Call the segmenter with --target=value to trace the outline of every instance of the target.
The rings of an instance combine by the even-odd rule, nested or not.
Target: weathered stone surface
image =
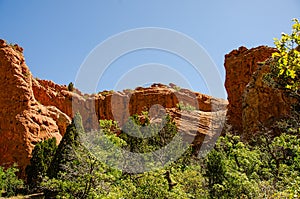
[[[229,102],[227,115],[228,123],[232,125],[233,129],[238,131],[244,139],[248,140],[257,134],[258,134],[262,126],[269,128],[277,120],[288,115],[290,111],[291,104],[295,102],[295,99],[287,96],[283,90],[273,88],[264,81],[264,76],[270,69],[270,65],[272,61],[271,56],[273,52],[276,52],[276,49],[264,46],[260,46],[249,50],[244,47],[240,47],[238,50],[234,50],[225,57],[226,79],[225,84],[228,94],[228,100]]]
[[[136,113],[139,114],[143,111],[149,111],[151,116],[155,118],[162,109],[173,117],[180,131],[185,132],[187,136],[196,137],[194,144],[201,146],[202,142],[207,142],[206,136],[213,137],[215,131],[220,129],[215,122],[217,119],[225,117],[227,102],[226,100],[218,99],[185,89],[180,89],[172,84],[168,86],[160,84],[155,84],[147,88],[143,88],[139,87],[134,90],[125,90],[121,92],[111,92],[107,91],[91,95],[83,94],[75,88],[72,92],[68,90],[67,86],[58,85],[51,81],[33,78],[26,64],[22,53],[23,49],[17,45],[10,46],[0,39],[0,89],[1,87],[0,99],[0,165],[10,166],[14,163],[18,164],[24,177],[25,167],[28,165],[32,150],[37,142],[56,136],[58,143],[64,134],[67,126],[70,122],[70,118],[78,111],[82,116],[84,125],[87,130],[99,128],[98,119],[109,119],[116,120],[121,127],[128,120],[129,116]],[[186,104],[196,107],[196,111],[186,111],[177,109],[177,104],[181,101]]]
[[[82,116],[84,125],[86,129],[94,129],[98,127],[98,119],[110,119],[118,121],[120,126],[121,126],[127,121],[129,116],[136,113],[139,114],[143,111],[148,111],[153,105],[159,105],[167,109],[170,108],[175,108],[180,101],[193,106],[204,112],[212,112],[220,110],[225,110],[227,106],[227,101],[222,99],[213,98],[207,95],[202,94],[185,89],[181,89],[178,91],[168,86],[160,84],[156,84],[146,88],[138,88],[134,90],[128,90],[121,92],[112,92],[104,91],[94,95],[84,95],[78,91],[73,92],[69,92],[65,86],[56,85],[56,84],[50,81],[40,80],[33,80],[33,91],[37,100],[44,105],[56,107],[69,116],[72,117],[75,112],[79,111]]]
[[[0,166],[10,166],[14,163],[18,164],[21,170],[21,176],[24,176],[25,167],[28,165],[32,150],[36,143],[47,138],[55,137],[59,143],[62,137],[60,130],[64,130],[69,122],[70,124],[70,118],[65,114],[54,107],[47,107],[40,104],[36,101],[32,89],[32,76],[26,64],[22,53],[23,49],[16,45],[13,46],[7,45],[5,41],[0,40],[0,108]]]
[[[291,104],[295,102],[294,98],[288,96],[283,90],[270,87],[264,80],[264,75],[270,71],[270,67],[269,65],[271,60],[269,60],[263,65],[258,67],[258,68],[251,78],[243,94],[243,98],[242,103],[243,103],[242,116],[242,121],[244,133],[241,135],[246,139],[252,138],[261,129],[261,125],[264,125],[265,127],[269,127],[277,120],[289,114],[290,110]]]
[[[200,144],[200,140],[198,137],[204,137],[208,132],[212,131],[210,124],[207,120],[211,121],[212,112],[226,111],[227,101],[225,100],[213,98],[209,96],[193,92],[186,89],[181,89],[178,91],[166,85],[156,84],[148,88],[138,88],[134,90],[126,90],[122,92],[109,92],[105,91],[93,96],[72,93],[67,91],[65,87],[60,87],[55,85],[51,82],[47,82],[43,80],[39,80],[33,88],[35,94],[38,100],[43,104],[55,106],[61,110],[66,112],[69,116],[72,116],[73,112],[79,111],[82,116],[84,125],[86,129],[94,129],[98,128],[98,119],[111,119],[117,121],[120,127],[128,121],[130,115],[136,114],[140,114],[145,111],[153,112],[153,107],[159,106],[174,117],[180,129],[187,132],[192,131],[196,134],[198,134],[196,144]],[[183,114],[185,119],[183,120],[180,119],[181,113],[176,107],[180,101],[193,106],[198,107],[198,111]],[[55,90],[55,95],[53,94],[53,90]],[[69,107],[73,105],[73,111],[71,107]],[[181,125],[179,121],[183,121]],[[198,119],[194,120],[196,116]]]
[[[226,117],[226,110],[220,110],[213,112],[206,112],[197,110],[195,111],[178,111],[178,109],[173,108],[167,109],[167,113],[171,115],[175,122],[179,132],[183,132],[185,139],[192,140],[192,144],[194,147],[195,152],[197,155],[200,151],[205,152],[205,150],[212,149],[209,147],[213,147],[217,139],[220,135],[224,126],[225,121]]]
[[[229,102],[227,114],[228,123],[232,126],[234,130],[241,132],[243,131],[242,118],[243,110],[242,101],[242,97],[246,87],[252,77],[254,72],[258,69],[258,62],[262,62],[271,56],[271,55],[277,49],[264,46],[260,46],[249,50],[245,47],[241,47],[237,50],[234,50],[225,56],[225,64],[226,74],[225,87],[227,91],[228,95],[228,102]]]

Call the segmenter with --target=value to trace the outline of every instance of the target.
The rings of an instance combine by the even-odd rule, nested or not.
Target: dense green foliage
[[[129,144],[125,148],[130,151],[133,152],[143,153],[156,150],[168,144],[177,133],[177,128],[175,124],[171,119],[169,115],[165,116],[163,119],[163,125],[159,124],[150,124],[150,120],[147,112],[143,112],[142,122],[138,115],[134,114],[126,124],[124,128],[119,137]],[[128,135],[128,132],[129,132],[135,136]],[[143,135],[147,135],[144,138]]]
[[[35,190],[39,185],[42,181],[42,179],[46,176],[48,168],[52,160],[57,148],[56,141],[55,137],[41,142],[37,144],[36,145],[32,153],[32,157],[30,160],[30,164],[26,169],[27,179],[27,183],[32,191],[36,191]]]
[[[294,91],[298,90],[300,86],[299,82],[300,78],[300,24],[297,19],[293,19],[294,23],[292,27],[292,33],[290,34],[283,33],[280,39],[275,38],[275,44],[278,52],[273,53],[272,57],[276,60],[272,63],[271,72],[272,78],[279,87],[288,89]]]
[[[0,167],[0,197],[4,194],[7,196],[12,196],[16,194],[18,189],[22,188],[23,184],[23,181],[17,178],[16,174],[19,170],[14,166],[12,167],[5,170],[3,167]]]
[[[279,136],[271,137],[274,132],[266,132],[249,144],[241,141],[239,137],[232,135],[228,131],[226,136],[220,137],[214,149],[208,153],[204,159],[198,159],[192,155],[192,148],[188,149],[178,160],[166,165],[162,168],[147,172],[136,174],[131,174],[112,167],[96,158],[99,154],[103,157],[112,156],[111,149],[88,151],[88,146],[79,142],[80,133],[84,133],[79,115],[77,115],[68,129],[63,140],[59,146],[54,157],[60,157],[50,164],[61,165],[52,168],[56,176],[51,176],[51,171],[43,178],[43,182],[38,186],[42,186],[47,197],[66,198],[298,198],[300,190],[300,140],[297,130],[300,126],[296,125],[292,126],[287,130],[283,128],[278,128],[281,132]],[[117,123],[111,120],[101,120],[100,123],[102,136],[115,145],[129,151],[143,153],[159,148],[170,142],[177,132],[176,127],[169,116],[167,122],[158,134],[154,136],[142,139],[127,135],[119,129]],[[148,114],[144,112],[142,116],[134,115],[131,123],[127,124],[127,130],[140,132],[145,131],[144,126],[150,125],[149,121],[144,117]],[[292,116],[281,121],[277,125],[284,126],[289,124],[290,118],[298,112],[293,112]],[[98,134],[94,134],[93,141],[102,143],[106,146],[102,139],[97,139]],[[147,130],[153,131],[158,127],[154,125]],[[112,159],[118,160],[117,156],[123,154],[116,154]]]
[[[104,156],[113,155],[108,147],[103,150],[94,150],[92,154],[87,150],[88,146],[79,142],[80,138],[80,134],[84,134],[81,122],[80,116],[76,115],[56,151],[49,166],[47,175],[43,177],[43,181],[36,187],[41,187],[47,197],[70,198],[190,198],[197,194],[206,194],[205,190],[202,186],[204,182],[202,176],[201,168],[199,164],[191,164],[191,161],[186,161],[190,156],[189,149],[185,156],[187,156],[161,169],[139,174],[131,174],[111,167],[103,162],[99,161],[95,158],[99,155]],[[141,153],[155,150],[167,144],[177,132],[177,127],[168,115],[165,124],[155,136],[142,140],[139,138],[129,136],[123,132],[119,133],[119,137],[115,136],[120,130],[115,122],[110,120],[100,120],[101,134],[109,141],[125,150],[138,152]],[[127,130],[134,131],[156,131],[159,126],[155,125],[151,126],[147,118],[142,125],[140,116],[134,115],[131,121],[127,125]],[[92,137],[93,142],[98,142],[106,145],[103,140],[96,137]],[[36,151],[42,151],[41,146],[45,145],[45,142],[38,144]],[[33,159],[40,157],[39,153],[34,153]],[[146,125],[150,125],[148,129],[143,129]],[[142,116],[148,115],[145,111]],[[96,133],[94,136],[100,135]]]
[[[210,152],[207,157],[205,174],[208,178],[208,186],[211,197],[224,198],[235,198],[238,196],[245,198],[284,197],[298,197],[300,192],[299,182],[299,162],[300,142],[298,136],[283,134],[273,139],[268,139],[264,136],[260,137],[254,146],[241,142],[238,136],[227,135],[226,137],[220,137],[216,145],[215,149]]]
[[[31,171],[32,179],[38,179],[31,184],[37,190],[44,191],[47,198],[298,198],[300,191],[300,142],[298,129],[300,125],[291,126],[289,117],[276,124],[282,127],[289,125],[289,129],[279,128],[281,132],[279,136],[273,136],[272,130],[268,130],[261,136],[249,143],[242,142],[238,136],[231,135],[230,132],[219,138],[214,149],[202,160],[192,156],[190,149],[176,161],[171,163],[160,169],[138,174],[127,173],[112,167],[96,159],[95,154],[91,154],[79,141],[79,132],[84,133],[79,116],[77,114],[65,135],[62,147],[61,143],[58,148],[54,147],[54,139],[39,143],[34,150],[31,166],[37,169]],[[121,139],[122,131],[117,138],[116,133],[120,130],[115,122],[110,120],[101,120],[101,129],[108,140],[127,150],[139,150],[129,146],[138,144],[142,151],[150,150],[132,138],[125,137]],[[3,191],[8,195],[14,195],[22,185],[22,181],[18,180],[15,174],[18,169],[10,168],[5,171],[0,167],[0,184]],[[163,130],[161,136],[165,133],[176,133],[172,122],[167,123],[171,128]],[[111,151],[101,151],[101,155],[111,155]],[[50,172],[51,168],[57,174],[53,177]],[[54,164],[59,165],[54,167],[48,167]],[[290,118],[297,113],[293,112]],[[158,136],[158,140],[163,137]],[[42,181],[38,177],[42,176]],[[133,128],[141,128],[141,126]],[[154,144],[150,142],[146,144]]]

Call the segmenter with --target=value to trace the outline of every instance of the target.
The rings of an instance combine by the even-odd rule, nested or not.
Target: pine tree
[[[29,185],[31,190],[38,189],[39,189],[39,185],[42,181],[43,177],[45,177],[49,166],[57,149],[56,141],[55,137],[50,139],[37,143],[32,153],[32,157],[30,160],[30,164],[26,169],[27,178],[27,182]]]
[[[65,134],[63,138],[58,147],[57,151],[49,168],[47,173],[50,178],[57,178],[59,173],[59,172],[64,173],[72,174],[72,168],[69,167],[71,162],[75,164],[79,162],[78,158],[76,154],[76,149],[80,147],[80,143],[79,138],[80,133],[83,133],[82,119],[79,113],[76,113],[73,119],[71,124],[68,126]]]

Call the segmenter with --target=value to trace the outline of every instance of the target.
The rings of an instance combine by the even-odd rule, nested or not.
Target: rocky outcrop
[[[7,45],[4,40],[0,40],[0,87],[1,87],[0,100],[0,166],[9,166],[16,162],[21,170],[21,175],[24,176],[25,167],[29,164],[31,153],[36,143],[40,141],[53,137],[60,141],[70,120],[76,112],[80,112],[82,117],[84,126],[87,130],[100,128],[98,124],[99,119],[109,119],[116,120],[121,127],[128,119],[131,114],[139,114],[145,111],[149,111],[152,118],[158,118],[157,114],[162,110],[172,116],[180,131],[186,133],[187,137],[195,137],[193,144],[201,146],[203,142],[208,142],[207,136],[212,139],[218,130],[219,133],[226,112],[227,100],[218,99],[185,89],[180,89],[176,86],[172,84],[168,86],[160,84],[155,84],[147,88],[143,88],[139,87],[134,90],[126,90],[119,92],[104,91],[97,94],[88,95],[82,93],[76,89],[69,91],[66,85],[58,85],[50,81],[33,78],[26,64],[22,53],[23,49],[15,44],[15,46]],[[184,106],[190,106],[195,107],[196,111],[190,111],[177,108],[178,102],[182,102]]]
[[[121,127],[127,120],[129,116],[135,114],[139,114],[143,111],[148,111],[153,105],[159,105],[167,109],[171,108],[175,108],[180,101],[195,107],[201,111],[206,112],[214,112],[220,110],[225,110],[227,106],[227,101],[221,99],[213,98],[207,95],[202,94],[185,89],[176,90],[170,86],[159,84],[155,84],[147,88],[138,88],[134,90],[125,90],[121,92],[103,91],[98,94],[90,95],[83,94],[77,90],[71,92],[67,90],[66,86],[61,86],[49,81],[35,79],[33,82],[33,91],[37,100],[44,105],[56,107],[71,117],[78,111],[82,116],[84,125],[86,129],[94,129],[98,127],[98,119],[111,119],[117,121]]]
[[[216,140],[215,136],[219,136],[224,123],[227,106],[227,101],[222,99],[213,98],[207,95],[202,94],[185,89],[179,89],[171,84],[168,86],[160,84],[154,84],[150,87],[146,88],[139,87],[134,90],[125,90],[121,92],[104,91],[94,95],[84,95],[77,90],[73,92],[67,92],[66,87],[56,86],[53,82],[42,80],[38,80],[33,87],[35,95],[42,104],[52,105],[57,107],[64,111],[70,116],[78,111],[82,116],[84,126],[86,130],[98,128],[98,119],[109,119],[117,121],[120,127],[128,121],[129,117],[134,114],[140,114],[144,111],[148,111],[152,118],[157,118],[162,111],[169,114],[174,120],[180,132],[184,132],[187,137],[193,139],[193,144],[199,151],[203,143],[208,144]],[[191,111],[179,110],[177,106],[179,102],[195,107],[196,111]]]
[[[229,103],[227,115],[228,122],[244,139],[249,140],[259,132],[262,126],[267,127],[271,127],[274,122],[275,121],[289,114],[291,105],[296,100],[287,96],[283,90],[273,88],[267,84],[264,75],[269,72],[272,61],[271,56],[273,52],[276,52],[276,49],[264,46],[260,46],[249,50],[245,47],[241,47],[237,50],[233,50],[232,52],[225,56],[226,77],[225,86],[228,93],[228,99]]]
[[[277,121],[290,113],[291,105],[296,102],[295,99],[288,95],[282,90],[273,88],[268,85],[264,79],[264,75],[270,71],[270,64],[272,63],[272,59],[269,59],[260,66],[258,68],[251,78],[243,94],[242,103],[243,103],[242,114],[242,121],[244,133],[241,135],[246,139],[252,138],[256,134],[261,130],[261,125],[264,125],[264,127],[271,127],[274,122]],[[252,132],[251,134],[248,132]]]
[[[65,114],[55,107],[50,107],[44,106],[36,101],[32,89],[32,77],[22,54],[23,49],[16,45],[12,46],[6,44],[4,40],[0,40],[0,95],[0,165],[5,166],[11,166],[14,162],[18,164],[21,170],[21,176],[24,175],[26,165],[28,165],[32,150],[36,143],[42,140],[55,137],[59,143],[62,137],[62,133],[70,122],[70,118]]]
[[[186,133],[187,137],[195,138],[193,144],[200,148],[203,141],[208,142],[213,140],[214,136],[219,135],[212,132],[221,132],[221,127],[224,122],[227,105],[227,101],[222,99],[213,98],[207,95],[202,94],[185,89],[175,89],[173,85],[168,86],[160,84],[155,84],[150,87],[146,88],[139,87],[134,90],[125,90],[121,92],[105,91],[92,95],[84,95],[77,90],[73,92],[69,92],[66,87],[57,85],[50,81],[40,80],[35,80],[33,84],[33,90],[37,99],[43,104],[55,106],[66,113],[71,117],[77,110],[82,116],[84,126],[86,130],[98,128],[98,119],[109,119],[117,121],[120,127],[128,121],[129,117],[134,114],[140,114],[144,111],[148,111],[152,114],[153,118],[157,118],[157,114],[163,110],[167,113],[170,114],[176,123],[179,130]],[[179,102],[195,107],[196,111],[189,111],[179,110],[177,106]]]
[[[260,124],[266,124],[274,118],[279,118],[289,113],[289,108],[293,100],[285,96],[282,91],[271,89],[263,80],[263,76],[269,69],[269,62],[263,65],[258,64],[271,56],[275,49],[263,46],[251,49],[241,47],[225,56],[226,79],[225,84],[228,94],[229,106],[226,100],[218,99],[186,89],[181,89],[173,84],[168,85],[154,84],[147,88],[138,87],[134,90],[127,90],[115,92],[111,91],[104,91],[93,95],[84,94],[75,88],[72,92],[64,85],[58,85],[51,81],[33,78],[26,64],[22,53],[23,49],[17,45],[11,46],[0,40],[0,85],[1,89],[0,98],[0,165],[9,166],[14,163],[18,163],[23,176],[25,168],[29,163],[32,150],[37,142],[53,137],[60,141],[70,120],[76,112],[80,112],[83,120],[84,127],[88,130],[100,128],[98,124],[99,119],[111,119],[117,121],[120,127],[128,121],[130,115],[139,114],[147,110],[153,120],[159,119],[159,114],[166,113],[172,117],[180,132],[184,132],[187,139],[192,138],[194,145],[198,151],[203,145],[210,146],[217,138],[222,129],[227,110],[228,123],[248,140],[258,130]],[[186,106],[196,107],[194,111],[187,110],[183,107],[178,108],[179,102]]]
[[[228,124],[232,125],[233,129],[239,131],[240,133],[243,132],[243,126],[242,122],[243,114],[243,106],[242,97],[244,93],[245,89],[247,85],[250,81],[254,73],[258,67],[258,63],[264,61],[270,57],[272,53],[276,51],[276,49],[264,46],[260,46],[249,50],[245,47],[240,47],[238,50],[234,50],[225,56],[225,64],[226,74],[225,87],[227,91],[229,104],[227,114]],[[261,100],[260,98],[255,100]],[[263,110],[267,112],[269,110]]]
[[[213,112],[207,112],[196,110],[198,111],[178,111],[178,109],[171,108],[173,109],[167,109],[167,113],[173,117],[179,132],[183,133],[188,141],[192,143],[194,150],[195,154],[202,155],[202,152],[212,149],[217,139],[220,135],[224,126],[226,115],[226,110],[220,110]]]

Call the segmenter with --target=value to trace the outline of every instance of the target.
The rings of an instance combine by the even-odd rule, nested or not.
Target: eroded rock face
[[[173,118],[178,129],[178,131],[184,134],[185,139],[192,143],[196,155],[201,155],[200,152],[204,152],[207,150],[211,150],[221,133],[225,123],[226,115],[227,110],[220,110],[213,112],[206,112],[198,110],[196,111],[178,111],[178,109],[173,108],[167,109],[167,113]]]
[[[249,50],[245,47],[241,47],[237,50],[234,50],[225,56],[225,64],[226,74],[225,87],[227,91],[228,95],[228,102],[229,102],[227,114],[228,124],[232,125],[233,129],[243,133],[243,123],[242,125],[243,112],[242,97],[245,90],[246,86],[250,81],[254,73],[258,67],[258,62],[262,62],[269,58],[276,49],[264,46],[260,46]],[[262,100],[261,98],[256,100]],[[263,110],[268,111],[269,110]]]
[[[234,50],[225,57],[226,78],[225,86],[227,90],[229,103],[227,115],[228,123],[232,125],[233,129],[238,131],[242,138],[248,140],[252,138],[262,130],[261,127],[271,127],[274,122],[275,121],[289,114],[291,105],[296,100],[287,96],[283,90],[275,89],[268,85],[264,79],[264,75],[269,72],[271,63],[272,61],[271,56],[273,52],[276,52],[276,49],[264,46],[260,46],[249,50],[244,47],[240,47],[238,50]]]
[[[88,130],[98,128],[98,119],[109,119],[117,121],[121,128],[128,120],[130,115],[136,114],[140,114],[144,111],[152,112],[153,118],[157,118],[157,114],[163,109],[166,113],[170,114],[176,123],[179,131],[186,133],[187,137],[196,138],[192,143],[200,149],[203,141],[210,142],[216,138],[213,137],[219,135],[213,132],[220,132],[223,123],[225,118],[228,101],[221,99],[213,98],[207,95],[198,93],[185,89],[175,90],[172,85],[168,86],[160,84],[155,84],[147,88],[137,88],[134,90],[125,90],[121,92],[104,91],[95,95],[84,95],[77,90],[73,92],[69,92],[65,86],[59,86],[50,81],[40,80],[35,80],[33,83],[33,90],[37,99],[43,104],[55,106],[61,110],[66,112],[71,118],[75,112],[79,111],[82,116],[84,127]],[[186,111],[177,109],[177,104],[181,101],[194,107],[198,107],[196,111]]]
[[[227,101],[220,99],[210,97],[210,96],[198,93],[185,89],[176,90],[172,87],[160,84],[155,84],[148,88],[138,88],[134,90],[126,90],[122,92],[111,92],[105,91],[95,95],[83,95],[80,91],[76,90],[73,93],[67,90],[66,86],[60,86],[50,81],[40,80],[33,80],[33,91],[36,98],[42,104],[56,107],[71,117],[78,111],[82,116],[84,125],[86,129],[94,129],[98,128],[98,119],[111,119],[117,121],[121,127],[128,119],[130,115],[136,114],[141,114],[142,111],[149,111],[152,106],[159,105],[166,109],[175,108],[180,101],[195,107],[201,111],[206,112],[214,112],[220,110],[225,110],[227,106]]]
[[[23,49],[16,45],[12,46],[8,45],[2,40],[0,40],[0,95],[0,165],[7,167],[12,165],[13,163],[17,163],[21,170],[21,176],[24,176],[25,167],[28,165],[32,150],[36,143],[42,140],[55,137],[59,143],[62,137],[60,130],[64,130],[70,121],[69,117],[58,109],[54,107],[47,107],[40,104],[36,101],[32,89],[32,77],[22,54]]]
[[[258,67],[258,68],[251,78],[251,79],[244,92],[242,100],[243,106],[242,117],[242,121],[244,132],[242,135],[245,139],[250,139],[261,130],[261,125],[264,125],[265,127],[269,127],[277,120],[289,114],[291,105],[296,102],[294,98],[288,96],[284,91],[280,89],[276,89],[269,86],[264,79],[264,75],[270,71],[270,67],[271,59],[264,64]]]
[[[66,85],[58,85],[51,81],[33,78],[26,64],[20,47],[7,45],[3,40],[0,40],[0,89],[1,87],[0,100],[0,165],[9,166],[16,162],[19,166],[23,177],[30,158],[32,150],[37,142],[53,137],[59,142],[64,134],[67,126],[75,113],[80,111],[83,121],[84,127],[88,130],[99,128],[99,119],[112,119],[118,122],[120,127],[128,121],[130,115],[135,114],[140,114],[144,111],[149,111],[153,118],[158,118],[157,114],[163,109],[164,111],[172,116],[177,125],[179,130],[186,133],[187,137],[195,137],[193,144],[201,146],[203,142],[210,140],[204,137],[214,138],[216,130],[220,131],[222,124],[221,120],[225,118],[227,104],[226,100],[218,99],[185,89],[179,89],[172,84],[168,86],[160,84],[155,84],[147,88],[143,88],[139,87],[134,90],[125,90],[121,92],[111,92],[105,91],[98,94],[87,95],[82,93],[76,89],[69,91]],[[180,110],[176,107],[180,101],[187,105],[193,106],[198,110],[192,111]]]

